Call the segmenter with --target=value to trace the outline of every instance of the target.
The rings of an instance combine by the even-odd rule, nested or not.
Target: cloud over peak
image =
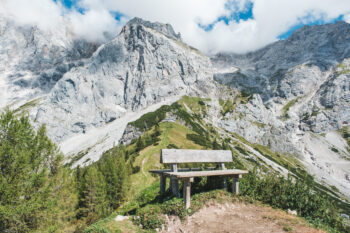
[[[340,18],[350,23],[350,4],[348,0],[247,0],[141,0],[73,0],[72,7],[67,8],[63,1],[57,0],[0,0],[0,14],[10,17],[22,25],[35,25],[44,30],[52,30],[63,25],[68,25],[76,37],[86,39],[90,41],[103,41],[105,31],[112,35],[116,35],[129,18],[138,17],[151,21],[156,21],[164,23],[169,23],[174,27],[175,31],[180,32],[184,41],[206,53],[227,52],[243,53],[260,48],[274,41],[278,40],[279,36],[297,25],[309,24],[317,22],[323,23],[330,22]]]

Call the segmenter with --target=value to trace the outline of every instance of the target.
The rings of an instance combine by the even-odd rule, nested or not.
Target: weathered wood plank
[[[215,163],[232,162],[232,155],[230,150],[194,150],[174,149],[162,149],[161,160],[160,162],[165,164],[182,163]]]
[[[227,170],[219,170],[205,171],[201,171],[177,172],[166,172],[164,173],[173,177],[182,178],[193,177],[212,176],[230,176],[243,174],[247,174],[249,172],[245,170],[233,169],[229,169]]]

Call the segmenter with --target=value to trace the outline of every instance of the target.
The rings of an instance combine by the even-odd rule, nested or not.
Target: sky
[[[148,20],[171,24],[176,32],[180,31],[183,41],[207,54],[213,54],[219,52],[225,52],[244,53],[255,50],[275,41],[287,38],[295,30],[305,25],[332,23],[338,20],[342,20],[350,23],[350,0],[29,0],[0,0],[0,14],[10,17],[22,25],[35,25],[44,30],[54,31],[66,24],[75,37],[93,41],[103,42],[107,31],[109,35],[116,36],[127,21],[134,17],[138,17]]]

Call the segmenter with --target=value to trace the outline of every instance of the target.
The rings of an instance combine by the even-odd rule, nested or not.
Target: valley
[[[205,205],[204,196],[214,201],[214,206],[223,206],[219,201],[221,197],[232,205],[238,205],[237,200],[246,203],[239,207],[248,208],[251,201],[256,207],[264,203],[280,209],[297,208],[299,217],[307,218],[308,224],[326,230],[338,228],[337,212],[350,215],[350,24],[341,21],[330,24],[301,27],[285,40],[280,40],[255,51],[244,54],[222,53],[208,56],[183,42],[180,34],[175,32],[171,25],[135,18],[129,21],[115,38],[103,43],[93,43],[76,39],[66,33],[67,25],[62,25],[56,34],[44,32],[34,26],[19,27],[10,20],[0,17],[0,89],[0,106],[3,111],[12,111],[16,117],[27,116],[36,131],[45,124],[48,138],[58,145],[67,174],[71,172],[76,180],[70,184],[75,187],[76,214],[67,229],[76,227],[78,232],[94,232],[93,227],[124,229],[128,226],[131,232],[141,232],[164,226],[165,221],[156,222],[154,218],[176,214],[183,217],[200,214],[200,209]],[[211,191],[214,185],[205,179],[196,181],[194,190],[200,203],[189,214],[179,207],[180,200],[158,195],[159,181],[147,171],[163,166],[159,163],[160,151],[164,148],[199,149],[220,149],[231,150],[234,162],[228,167],[248,170],[253,174],[243,181],[243,196],[235,197],[223,190]],[[135,217],[133,224],[128,219],[123,226],[114,221],[115,214]],[[87,189],[100,198],[98,204],[86,202]],[[106,191],[96,192],[103,186],[118,189],[118,198]],[[318,221],[322,210],[329,211],[329,219]],[[295,193],[290,193],[286,184],[295,187]],[[263,185],[272,192],[268,194],[261,189]],[[124,171],[115,178],[111,172]],[[298,222],[298,227],[309,227],[303,222]],[[113,177],[113,184],[108,183],[109,176]],[[275,189],[281,189],[281,197]],[[105,178],[106,184],[98,183]],[[321,205],[319,211],[314,205]],[[150,214],[150,221],[145,220]]]

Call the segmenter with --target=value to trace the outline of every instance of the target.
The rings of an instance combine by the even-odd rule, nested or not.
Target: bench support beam
[[[180,197],[179,186],[178,178],[176,177],[171,177],[170,180],[170,185],[172,193],[175,197]],[[177,164],[171,164],[171,172],[176,172],[178,171],[177,166]]]
[[[165,193],[166,187],[166,176],[163,174],[161,174],[160,177],[160,193],[163,194]]]
[[[183,198],[185,205],[185,206],[187,210],[190,206],[191,190],[191,182],[193,182],[193,178],[186,178],[184,179],[183,180]]]

